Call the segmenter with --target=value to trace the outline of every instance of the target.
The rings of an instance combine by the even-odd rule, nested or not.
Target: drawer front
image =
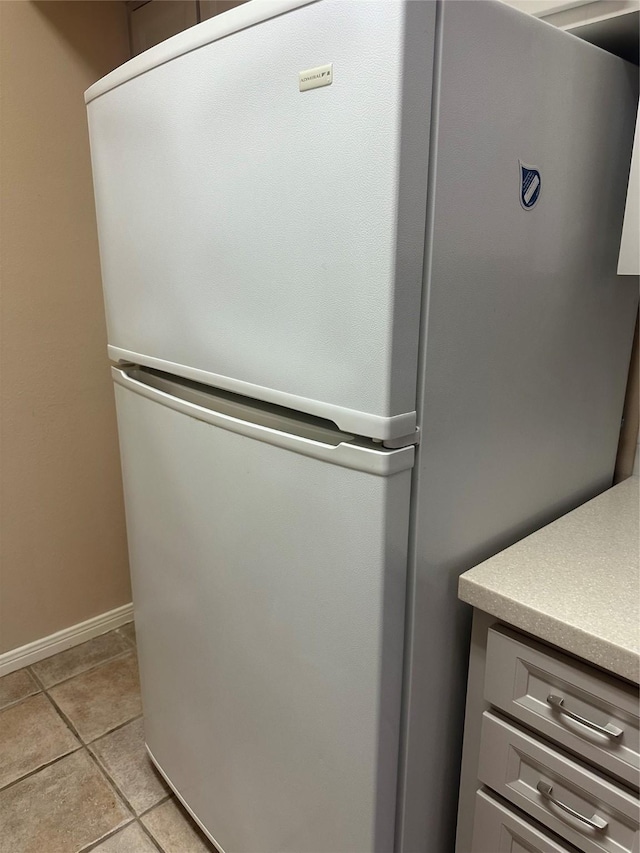
[[[483,719],[478,779],[485,784],[585,853],[636,853],[640,849],[639,804],[636,796],[489,712],[484,712]]]
[[[526,640],[508,629],[500,627],[489,630],[484,695],[488,702],[593,764],[634,787],[638,788],[640,765],[640,722],[638,710],[638,691],[626,683],[532,641]]]
[[[476,794],[472,847],[470,853],[575,853],[575,849],[556,840],[499,802],[489,794],[481,790]]]

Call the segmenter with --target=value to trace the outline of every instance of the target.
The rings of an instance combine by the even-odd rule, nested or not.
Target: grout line
[[[83,749],[83,745],[78,743],[78,746],[59,756],[51,760],[46,762],[16,779],[8,783],[0,788],[0,793],[3,793],[7,790],[44,770],[58,762]]]
[[[89,752],[93,755],[93,750],[89,748],[102,738],[114,733],[137,720],[142,719],[143,714],[137,714],[134,716],[98,735],[91,740],[85,740],[58,704],[46,687],[42,687],[42,694],[47,697],[54,710],[80,742],[82,746],[86,746]],[[54,683],[53,687],[59,686]]]
[[[212,841],[208,837],[197,821],[182,802],[176,792],[172,792],[167,799],[172,800],[183,821],[188,824],[205,847],[205,849],[210,849],[212,853],[221,853],[220,848]]]
[[[26,779],[36,775],[41,771],[59,762],[78,751],[84,750],[94,762],[101,773],[106,779],[109,786],[123,802],[131,814],[129,819],[124,823],[79,850],[78,853],[89,853],[103,842],[135,823],[150,840],[159,853],[164,853],[158,842],[147,827],[142,823],[141,818],[157,807],[171,799],[173,795],[169,793],[156,803],[151,806],[139,815],[136,814],[135,810],[105,769],[101,766],[97,757],[83,744],[79,744],[77,748],[44,764],[15,780],[0,788],[1,793]]]
[[[83,747],[81,743],[73,749],[71,749],[63,755],[58,755],[57,758],[52,758],[51,761],[47,761],[39,766],[25,774],[4,785],[0,789],[0,793],[4,794],[4,792],[21,782],[25,780],[37,775],[41,770],[45,770],[53,764],[56,764],[64,758],[67,758],[75,753],[80,751]]]
[[[29,699],[31,699],[43,692],[39,687],[35,692],[22,697],[9,703],[5,705],[0,708],[0,714],[6,710],[22,703]]]
[[[139,814],[137,815],[138,819],[148,815],[150,811],[161,805],[174,797],[173,793],[170,791],[157,802],[152,805]]]
[[[97,755],[87,748],[89,754],[116,793],[123,801],[133,815],[133,820],[128,822],[125,826],[129,826],[133,823],[137,823],[144,834],[148,836],[160,853],[164,853],[159,844],[140,820],[141,817],[161,804],[170,799],[172,795],[169,794],[143,812],[139,816],[136,812],[135,809],[123,792],[100,761]],[[89,853],[95,846],[106,838],[106,836],[85,849],[84,847],[80,853]],[[116,830],[116,832],[126,828],[122,826]]]
[[[108,770],[104,765],[98,755],[94,753],[92,749],[87,745],[86,747],[89,754],[97,765],[100,770],[119,796],[124,802],[132,813],[137,821],[141,816],[146,814],[160,804],[171,798],[172,794],[170,792],[148,808],[139,814],[137,813],[135,808],[121,788],[115,781]]]
[[[59,716],[83,746],[87,745],[76,728],[71,721],[45,689],[43,693]]]
[[[59,686],[67,683],[75,678],[85,675],[98,669],[115,660],[123,658],[134,653],[134,648],[126,648],[113,656],[99,662],[89,667],[50,685],[41,689],[46,690],[50,690]]]
[[[59,706],[54,697],[50,695],[49,690],[59,685],[52,685],[52,688],[45,688],[38,677],[34,673],[33,675],[36,681],[41,687],[42,692],[52,705],[54,709],[63,720],[71,731],[77,737],[81,744],[87,747],[103,737],[116,731],[130,723],[143,717],[142,713],[135,715],[103,732],[91,740],[87,740],[81,735],[67,715],[62,710]]]
[[[143,832],[151,841],[160,853],[165,853],[164,849],[160,845],[160,844],[152,834],[151,832],[138,817],[137,822]],[[148,814],[149,809],[145,814]]]
[[[46,692],[41,680],[32,670],[30,666],[28,666],[24,669],[26,669],[32,678],[35,682],[41,692]]]
[[[143,824],[141,818],[159,806],[172,799],[172,792],[168,793],[139,815],[129,800],[104,766],[92,747],[100,739],[119,730],[130,723],[142,718],[142,714],[137,715],[121,723],[90,741],[85,741],[69,718],[61,709],[49,692],[53,688],[93,671],[116,659],[120,659],[137,651],[136,644],[123,635],[119,634],[129,648],[110,658],[45,688],[41,679],[33,670],[31,665],[25,667],[38,690],[2,708],[4,710],[39,695],[44,696],[56,714],[63,722],[77,741],[77,746],[63,755],[59,756],[0,788],[3,791],[25,780],[80,750],[84,750],[105,780],[116,797],[121,800],[131,817],[124,823],[82,848],[78,853],[89,853],[107,840],[135,823],[159,853],[164,853],[159,843],[148,828]],[[119,633],[118,628],[113,631]]]
[[[126,823],[117,827],[112,831],[110,831],[98,839],[81,848],[77,853],[88,853],[96,848],[97,846],[111,838],[118,833],[137,822],[134,818]]]
[[[141,713],[136,715],[117,725],[103,733],[99,735],[90,741],[85,742],[88,747],[96,744],[100,740],[108,735],[112,734],[128,725],[128,724],[143,718],[143,714]]]
[[[113,789],[116,794],[116,796],[120,798],[131,813],[134,818],[137,818],[136,811],[122,791],[105,768],[103,767],[98,758],[92,751],[87,748],[87,752],[99,770]]]
[[[35,679],[28,666],[21,669],[23,670],[16,670],[4,676],[0,676],[0,682],[16,672],[26,670],[28,675],[35,684],[36,690],[10,702],[0,707],[0,713],[5,710],[21,703],[37,695],[42,691],[41,683]]]

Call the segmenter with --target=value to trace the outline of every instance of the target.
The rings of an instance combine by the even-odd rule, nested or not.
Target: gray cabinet
[[[534,734],[530,733],[490,712],[484,712],[483,719],[478,775],[479,781],[584,853],[635,853],[640,843],[637,798],[619,785],[594,770],[589,769]]]
[[[503,627],[495,627],[488,632],[484,696],[488,703],[588,762],[629,785],[637,785],[640,768],[640,724],[637,691],[619,679],[607,675],[570,657]]]
[[[503,0],[508,4],[535,16],[543,19],[559,28],[571,31],[590,24],[596,24],[635,14],[640,8],[640,3],[636,0]],[[629,17],[628,25],[632,25],[632,21]]]
[[[207,19],[241,5],[247,0],[199,0],[200,14],[201,21]]]
[[[503,804],[498,798],[484,790],[478,790],[475,799],[475,815],[472,848],[476,853],[574,853],[574,849],[553,838],[546,832]]]
[[[242,4],[248,0],[147,0],[143,3],[138,0],[131,0],[127,4],[129,16],[131,51],[134,56],[177,34],[199,22],[223,13]]]
[[[136,55],[193,25],[198,22],[198,9],[196,0],[151,0],[141,5],[130,4],[129,9],[130,34],[132,55]]]
[[[474,617],[456,853],[495,853],[581,851],[585,853],[638,853],[640,849],[640,805],[637,792],[640,775],[640,749],[638,691],[635,686],[493,621],[488,615],[476,611]]]

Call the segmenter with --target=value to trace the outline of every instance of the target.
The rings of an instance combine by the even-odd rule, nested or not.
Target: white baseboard
[[[27,666],[119,627],[133,620],[133,605],[129,603],[70,627],[10,651],[0,654],[0,677]]]

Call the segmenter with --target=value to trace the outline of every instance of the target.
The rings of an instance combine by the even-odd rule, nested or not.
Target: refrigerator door
[[[401,685],[410,480],[415,449],[375,450],[350,441],[348,436],[331,439],[325,427],[304,422],[297,433],[277,430],[274,411],[258,412],[253,422],[235,417],[232,399],[205,403],[200,389],[187,388],[174,395],[165,378],[114,369],[147,743],[154,760],[202,827],[222,849],[236,853],[389,852],[393,847]]]
[[[434,3],[320,1],[311,4],[252,2],[191,29],[135,59],[88,90],[87,99],[102,267],[111,358],[147,365],[237,393],[329,418],[344,430],[382,439],[406,436],[414,431],[416,370],[424,234]],[[301,91],[300,72],[332,65],[332,84]]]

